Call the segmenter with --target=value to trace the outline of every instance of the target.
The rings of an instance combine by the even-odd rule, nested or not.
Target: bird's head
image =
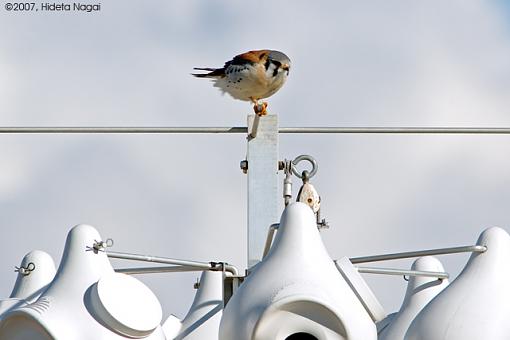
[[[272,76],[275,77],[288,76],[291,66],[291,62],[288,56],[283,53],[279,51],[273,50],[269,52],[265,66],[267,71],[272,73]]]

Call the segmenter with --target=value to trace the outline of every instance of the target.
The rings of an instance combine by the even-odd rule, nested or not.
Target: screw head
[[[242,160],[240,163],[240,167],[243,172],[244,173],[246,174],[248,170],[248,161],[246,160]]]
[[[278,161],[278,169],[280,170],[284,170],[285,168],[285,161]]]

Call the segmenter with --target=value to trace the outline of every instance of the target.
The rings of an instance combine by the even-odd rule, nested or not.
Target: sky
[[[287,84],[269,100],[269,112],[279,115],[280,126],[385,126],[510,127],[510,6],[502,0],[402,1],[260,1],[253,3],[214,0],[159,1],[114,0],[102,3],[99,12],[9,12],[0,8],[0,126],[245,126],[251,105],[220,94],[209,82],[189,76],[194,66],[219,67],[233,56],[249,50],[266,48],[284,51],[293,61]],[[114,238],[114,250],[204,261],[228,261],[242,270],[246,267],[246,176],[238,168],[246,154],[245,135],[0,135],[0,235],[3,245],[0,260],[0,296],[8,297],[15,281],[14,267],[33,248],[47,251],[58,265],[68,230],[78,223],[95,225],[103,238]],[[510,135],[287,135],[280,135],[280,159],[292,159],[301,154],[310,154],[318,161],[319,171],[312,181],[322,198],[322,213],[332,226],[321,235],[332,258],[474,244],[482,230],[495,225],[510,231]],[[184,316],[192,301],[197,273],[151,274],[140,278],[158,295],[166,315]],[[388,313],[399,309],[407,283],[400,277],[362,274]],[[468,255],[450,255],[439,258],[453,278],[465,265]],[[386,267],[410,268],[412,259],[380,264]],[[115,267],[127,267],[126,261],[112,261]]]

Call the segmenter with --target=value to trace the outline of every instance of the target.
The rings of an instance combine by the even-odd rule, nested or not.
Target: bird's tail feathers
[[[223,68],[218,69],[214,68],[199,68],[195,67],[194,70],[204,71],[208,71],[210,73],[192,73],[193,76],[201,78],[210,78],[221,77],[225,75],[224,70]]]
[[[214,71],[217,69],[213,68],[203,68],[195,67],[192,69],[196,70],[209,71]]]
[[[191,73],[191,75],[192,75],[199,78],[205,78],[210,77],[209,74],[205,74]]]

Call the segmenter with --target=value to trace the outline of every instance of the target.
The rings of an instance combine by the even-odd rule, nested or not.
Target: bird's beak
[[[290,68],[291,67],[287,64],[284,64],[280,67],[282,67],[282,69],[288,72]]]

